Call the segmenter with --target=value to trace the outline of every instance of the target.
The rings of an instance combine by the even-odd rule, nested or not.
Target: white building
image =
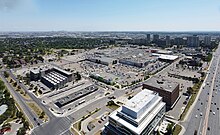
[[[124,105],[109,115],[109,122],[106,126],[106,128],[104,131],[105,134],[118,135],[147,135],[152,134],[157,126],[161,121],[163,118],[165,114],[165,104],[166,103],[162,102],[162,97],[161,97],[156,93],[152,91],[148,90],[145,89],[139,93],[131,99]]]

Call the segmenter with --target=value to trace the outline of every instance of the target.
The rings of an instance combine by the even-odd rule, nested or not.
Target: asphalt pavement
[[[186,128],[185,135],[193,134],[197,131],[197,135],[218,135],[220,132],[220,120],[219,116],[220,111],[216,109],[220,107],[220,92],[219,90],[220,86],[219,82],[220,72],[220,66],[219,62],[220,56],[220,48],[218,48],[215,53],[214,53],[212,62],[209,69],[207,76],[207,78],[203,84],[202,89],[202,90],[197,101],[195,101],[196,103],[194,107],[187,120],[183,123],[181,124]]]
[[[34,127],[39,125],[38,124],[38,123],[42,123],[43,122],[39,119],[38,119],[37,115],[33,112],[32,111],[25,102],[22,96],[14,90],[14,89],[8,82],[4,76],[3,70],[2,72],[1,70],[0,77],[5,84],[8,89],[13,97],[14,97],[15,100],[21,108],[25,115],[29,121]]]

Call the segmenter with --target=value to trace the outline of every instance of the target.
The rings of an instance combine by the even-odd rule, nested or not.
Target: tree
[[[30,73],[26,73],[26,77],[29,78],[30,78]]]
[[[23,117],[23,113],[19,111],[17,111],[16,115],[18,118],[22,118]]]
[[[192,87],[187,87],[187,93],[189,93],[190,95],[194,92],[193,91]]]
[[[25,135],[26,133],[26,129],[23,127],[19,128],[19,129],[17,133],[17,135]]]
[[[167,135],[172,135],[173,133],[172,128],[173,128],[172,124],[168,124],[167,129],[167,133],[164,134]]]
[[[111,106],[115,104],[113,100],[109,101],[107,103],[108,106]]]
[[[35,86],[32,84],[30,84],[30,87],[33,88]]]
[[[197,130],[195,130],[194,133],[194,135],[197,135]]]
[[[10,83],[14,82],[12,81],[14,80],[10,79]]]
[[[16,87],[17,86],[17,82],[14,82],[13,86]]]
[[[5,71],[4,70],[4,75],[7,79],[9,76],[9,74]]]
[[[77,82],[79,80],[81,80],[81,76],[78,71],[77,73],[76,71],[76,78]]]
[[[29,129],[29,125],[28,121],[26,121],[23,123],[23,127],[26,129]]]
[[[37,91],[38,89],[37,85],[36,87],[35,85],[34,90]]]
[[[40,115],[40,118],[44,118],[45,114],[45,112],[43,110]]]

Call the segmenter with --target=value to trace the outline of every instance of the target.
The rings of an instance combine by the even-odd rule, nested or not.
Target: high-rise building
[[[187,37],[187,46],[190,47],[199,47],[199,37],[195,35]]]
[[[212,45],[211,44],[211,36],[205,36],[204,39],[204,44],[208,46]]]
[[[217,42],[219,42],[220,41],[220,37],[218,37],[214,40]]]
[[[147,34],[147,42],[149,43],[151,41],[150,34]]]
[[[157,35],[153,35],[153,40],[154,42],[159,40],[159,35],[155,34]]]
[[[179,37],[176,37],[174,40],[174,44],[179,46],[180,45],[184,45],[184,42],[183,38]]]
[[[124,105],[110,114],[109,117],[109,123],[107,123],[106,127],[103,134],[112,135],[142,135],[148,135],[154,132],[154,129],[159,125],[163,118],[165,114],[165,108],[166,110],[165,104],[166,103],[162,102],[162,97],[161,97],[156,93],[152,91],[144,89],[139,93],[131,99]]]
[[[168,47],[171,43],[170,40],[170,36],[166,36],[166,44]]]

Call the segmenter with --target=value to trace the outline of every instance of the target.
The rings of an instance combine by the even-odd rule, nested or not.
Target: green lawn
[[[177,124],[174,129],[173,134],[174,135],[179,135],[179,134],[182,129],[182,127],[181,126]]]

